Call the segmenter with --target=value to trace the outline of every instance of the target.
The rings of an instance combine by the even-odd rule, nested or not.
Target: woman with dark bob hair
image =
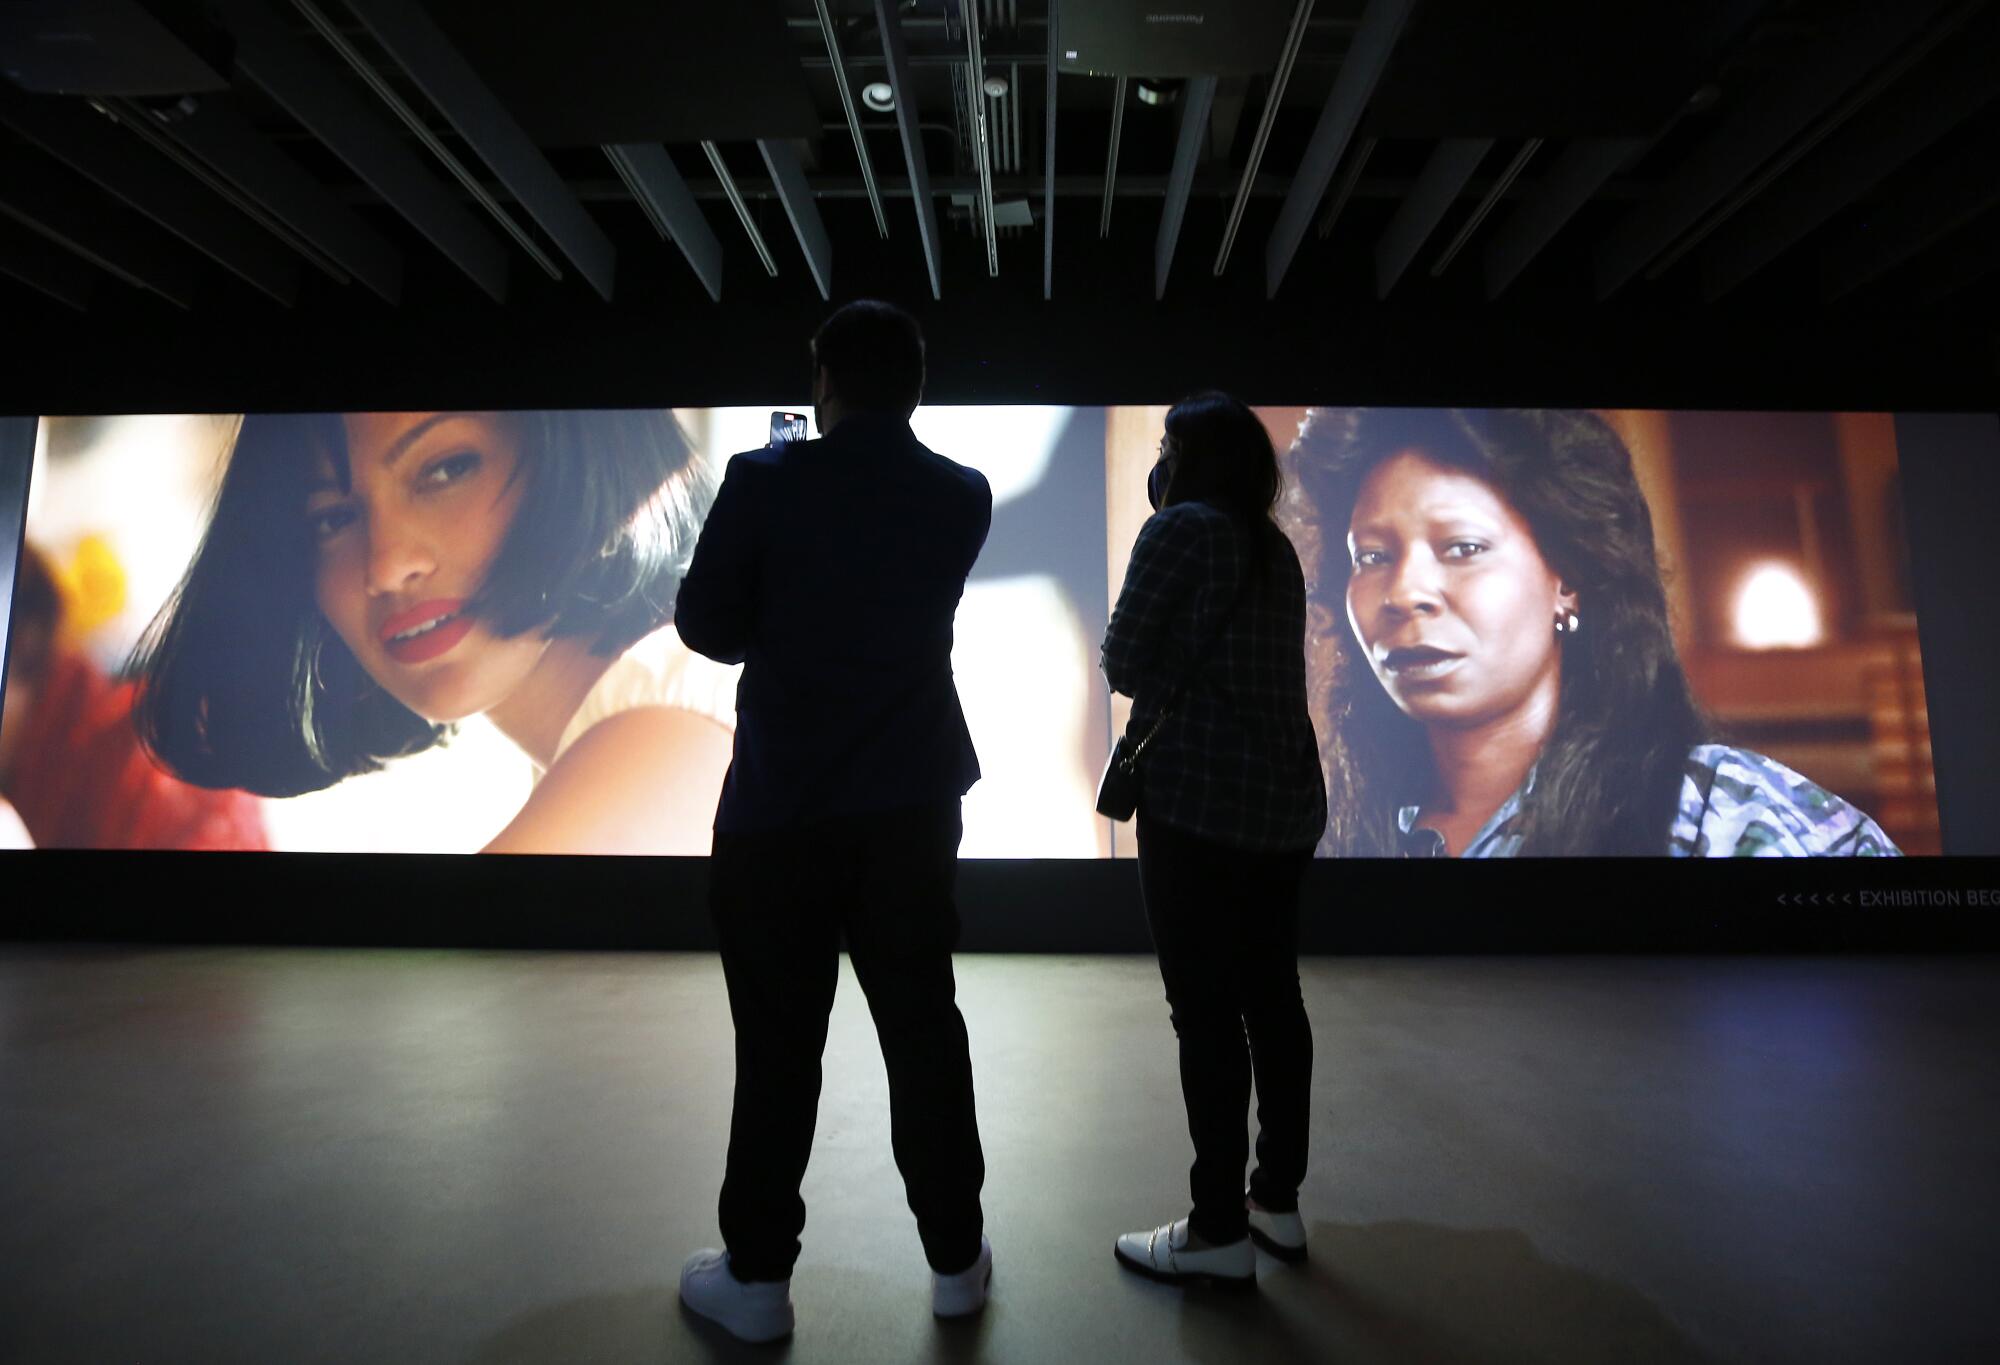
[[[254,414],[243,419],[203,542],[177,591],[152,624],[134,665],[142,683],[135,721],[151,752],[186,781],[283,797],[321,789],[442,742],[453,723],[483,713],[541,770],[533,795],[488,851],[702,852],[728,754],[730,671],[692,656],[665,625],[715,483],[669,412]]]
[[[1148,736],[1138,769],[1137,850],[1142,894],[1176,1034],[1189,1132],[1195,1149],[1189,1216],[1115,1241],[1118,1262],[1148,1277],[1245,1289],[1255,1284],[1252,1238],[1289,1261],[1306,1255],[1297,1195],[1306,1170],[1313,1043],[1297,977],[1301,879],[1325,823],[1325,795],[1307,703],[1304,656],[1306,597],[1298,556],[1271,516],[1281,485],[1275,450],[1257,414],[1229,396],[1209,392],[1172,407],[1147,492],[1156,511],[1137,536],[1103,645],[1103,666],[1111,689],[1133,697],[1129,734]],[[1246,1116],[1254,1069],[1258,1102],[1257,1163],[1245,1192]]]
[[[1321,734],[1332,812],[1322,851],[1347,856],[1681,855],[1698,856],[1896,854],[1895,846],[1868,816],[1766,756],[1712,742],[1674,648],[1649,509],[1622,440],[1598,415],[1563,410],[1313,409],[1291,451],[1299,523],[1317,526],[1315,613],[1327,693]]]

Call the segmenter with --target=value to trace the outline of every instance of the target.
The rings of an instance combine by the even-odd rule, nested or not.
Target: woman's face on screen
[[[512,431],[490,413],[370,413],[345,416],[350,485],[343,491],[330,458],[323,457],[306,510],[307,530],[317,546],[316,592],[319,609],[372,679],[403,705],[433,723],[450,723],[494,708],[526,678],[548,645],[539,635],[500,639],[463,610],[485,581],[518,510],[523,484],[515,478],[521,454]]]
[[[1561,653],[1553,622],[1576,602],[1544,559],[1526,522],[1493,486],[1475,475],[1433,462],[1413,449],[1398,454],[1374,468],[1361,487],[1347,534],[1351,571],[1346,592],[1350,625],[1376,676],[1400,710],[1426,725],[1469,728],[1505,719],[1538,702],[1552,707],[1559,690]]]

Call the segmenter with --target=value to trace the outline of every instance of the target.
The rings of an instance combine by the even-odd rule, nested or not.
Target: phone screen
[[[790,442],[801,442],[809,439],[808,428],[808,415],[801,413],[773,411],[770,418],[770,429],[769,444],[775,446]]]

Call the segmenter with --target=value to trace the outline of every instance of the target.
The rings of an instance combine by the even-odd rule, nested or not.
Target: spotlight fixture
[[[893,112],[895,105],[894,92],[890,83],[877,81],[865,85],[862,91],[862,102],[871,110],[882,113]]]
[[[1163,106],[1175,103],[1184,83],[1181,79],[1139,78],[1135,82],[1137,99],[1150,106]]]
[[[982,87],[983,93],[990,98],[1002,98],[1008,93],[1009,84],[1006,78],[996,75],[989,75],[983,80]]]

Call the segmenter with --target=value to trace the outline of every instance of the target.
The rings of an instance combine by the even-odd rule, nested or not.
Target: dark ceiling
[[[1530,324],[1581,339],[1672,326],[1863,337],[1934,327],[1973,344],[1982,376],[2000,361],[2000,8],[1983,0],[1546,0],[1238,0],[1206,4],[1009,0],[752,0],[691,4],[564,0],[8,0],[0,25],[0,309],[162,350],[222,327],[377,334],[482,316],[496,333],[616,317],[625,329],[735,310],[802,316],[827,299],[874,293],[939,308],[1165,309],[1159,318],[1348,316],[1395,331],[1456,317],[1494,337]],[[870,108],[867,89],[890,85],[896,110]]]

